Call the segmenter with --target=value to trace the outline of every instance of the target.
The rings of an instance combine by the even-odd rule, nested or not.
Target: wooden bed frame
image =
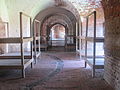
[[[80,56],[81,56],[80,53],[80,43],[81,45],[80,39],[80,35],[81,33],[79,32],[83,30],[81,30],[82,28],[81,20],[78,21],[80,22],[76,22],[76,54]]]
[[[33,27],[34,25],[33,29],[34,28],[33,32],[34,30],[33,34],[34,40],[33,45],[34,43],[34,53],[35,65],[37,63],[37,59],[40,55],[41,54],[40,43],[40,26],[41,22],[39,20],[35,19],[34,22],[34,23]],[[38,28],[37,26],[38,24]]]
[[[31,63],[31,68],[32,66],[32,64],[34,60],[33,57],[33,36],[31,27],[32,25],[32,18],[24,13],[20,12],[20,37],[0,38],[0,44],[9,44],[11,43],[16,44],[20,44],[20,53],[15,55],[14,53],[14,56],[12,52],[10,56],[9,53],[5,55],[6,54],[0,55],[0,69],[21,69],[22,71],[22,75],[23,79],[25,76],[25,68],[27,68]],[[30,37],[23,37],[23,26],[22,28],[23,23],[22,22],[23,18],[22,17],[24,16],[30,19]],[[24,45],[23,47],[24,42],[30,42],[31,46],[30,49],[31,51],[30,50],[30,55],[25,55],[24,50]]]
[[[96,43],[104,43],[104,37],[96,37],[96,11],[93,12],[86,17],[86,35],[84,36],[82,36],[82,30],[81,28],[80,41],[81,43],[83,39],[85,42],[85,55],[80,54],[82,55],[79,57],[84,57],[85,63],[85,67],[86,67],[88,63],[90,67],[91,65],[92,69],[92,77],[95,77],[95,69],[104,69],[104,56],[97,56],[96,53]],[[94,15],[94,33],[93,31],[94,35],[93,37],[88,37],[88,26],[89,16],[92,16],[90,15]],[[88,48],[87,44],[88,42],[92,42],[93,44],[93,56],[90,56],[86,54],[88,53],[87,46]],[[82,48],[80,47],[81,50],[79,51],[82,51]]]
[[[46,44],[42,44],[41,43],[40,48],[45,50],[46,52],[48,48],[48,45]]]
[[[48,42],[47,39],[45,43],[41,43],[40,45],[41,51],[43,48],[46,52],[47,51],[49,44],[48,46]],[[45,36],[41,36],[41,40],[42,38],[46,39],[49,37]]]

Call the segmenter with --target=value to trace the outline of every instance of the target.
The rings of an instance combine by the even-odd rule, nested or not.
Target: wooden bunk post
[[[35,19],[33,23],[34,24],[33,27],[34,31],[33,29],[34,33],[33,32],[34,39],[34,53],[35,65],[37,62],[37,58],[40,54],[41,50],[40,49],[40,21]],[[36,41],[38,40],[38,48],[36,44],[37,42]],[[37,51],[37,47],[38,49],[38,54]],[[37,29],[37,25],[38,23],[38,27]],[[37,35],[38,35],[38,36],[37,37]]]
[[[81,28],[79,29],[79,39],[80,39],[80,44],[79,45],[80,45],[80,51],[82,51],[82,39],[80,39],[81,36],[82,36],[82,22],[79,21],[79,23]],[[80,54],[80,59],[82,59],[82,57],[81,54]],[[81,52],[80,53],[81,53]]]
[[[78,47],[78,45],[77,47],[78,43],[77,41],[78,39],[77,40],[78,32],[78,25],[76,21],[76,52]]]
[[[30,37],[34,36],[33,35],[32,24],[32,18],[30,16]],[[31,56],[33,59],[33,51],[32,53],[33,49],[33,41],[30,42],[31,50]],[[33,68],[33,63],[31,61],[31,68]]]
[[[95,67],[96,61],[95,63],[96,57],[96,11],[94,11],[94,36],[93,49],[93,64],[92,77],[95,77]]]
[[[37,63],[37,59],[36,54],[37,56],[37,52],[36,47],[37,49],[36,42],[36,20],[34,20],[33,25],[34,23],[33,27],[34,25],[34,31],[33,29],[34,33],[33,35],[34,39],[34,53],[35,65]]]
[[[36,53],[37,55],[36,50],[36,31],[35,20],[33,23],[34,28],[33,26],[34,29],[33,32],[34,30],[33,34],[34,42],[33,40],[34,46],[34,53],[35,65],[37,63],[36,58]]]
[[[24,62],[24,53],[23,42],[20,43],[21,47],[21,64],[23,68],[22,69],[22,76],[24,79],[25,75]],[[20,37],[22,41],[23,39],[23,37],[22,32],[23,34],[22,27],[22,12],[20,12]]]
[[[80,38],[82,35],[82,22],[80,18],[79,23],[79,46],[80,54],[79,52],[80,56],[80,61],[82,58],[81,54],[82,52],[82,39]]]
[[[86,58],[85,63],[85,69],[87,65],[86,59],[87,61],[87,40],[85,40],[85,60]],[[86,38],[88,35],[88,16],[86,19]]]
[[[65,51],[67,51],[67,33],[68,29],[66,25],[65,27]]]
[[[76,51],[78,56],[79,54],[81,60],[80,49],[80,35],[79,37],[80,34],[80,30],[79,32],[80,28],[79,24],[81,23],[77,22],[76,22]],[[79,45],[79,46],[78,47],[78,45]]]
[[[37,23],[39,24],[38,27],[38,39],[39,37],[38,42],[38,48],[37,46],[39,55],[41,55],[40,42],[40,21]]]
[[[40,22],[39,29],[39,35],[38,33],[39,37],[39,52],[41,52],[41,47],[40,49],[41,45],[40,43],[41,41],[40,33],[41,29],[40,27],[41,23]],[[51,42],[52,44],[52,41]]]
[[[41,22],[37,20],[39,25],[38,28],[38,35],[39,39],[38,40],[38,53],[41,53],[40,46],[40,26]]]

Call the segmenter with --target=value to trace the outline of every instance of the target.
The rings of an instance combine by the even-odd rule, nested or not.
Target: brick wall
[[[115,88],[115,90],[120,90],[120,0],[102,0],[102,4],[104,9],[105,19],[105,71],[104,78],[109,84]]]

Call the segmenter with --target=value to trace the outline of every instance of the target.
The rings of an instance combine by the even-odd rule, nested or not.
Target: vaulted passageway
[[[41,31],[40,29],[41,37],[41,46],[42,48],[40,49],[44,49],[46,50],[50,48],[51,48],[52,44],[52,42],[53,42],[55,47],[55,41],[56,43],[57,46],[57,42],[59,43],[59,41],[55,40],[57,41],[54,40],[54,42],[53,40],[51,41],[50,33],[50,29],[51,29],[53,25],[58,24],[56,23],[63,25],[65,29],[65,33],[64,40],[61,40],[61,42],[58,46],[62,46],[60,45],[64,46],[63,49],[67,50],[67,46],[73,45],[71,46],[73,46],[73,50],[75,51],[75,47],[76,39],[75,41],[76,31],[76,22],[79,22],[80,19],[79,14],[75,7],[73,6],[74,5],[70,6],[68,2],[67,1],[65,6],[64,4],[62,5],[60,6],[62,7],[57,6],[59,7],[54,6],[50,8],[48,8],[38,13],[36,17],[34,18],[41,21],[41,27],[40,25]],[[72,8],[71,12],[68,7],[69,7],[73,7]],[[71,36],[73,37],[68,37]]]
[[[1,41],[0,48],[0,56],[3,54],[2,58],[0,57],[0,69],[3,69],[5,67],[5,70],[0,70],[0,90],[6,90],[13,89],[18,90],[18,87],[20,90],[24,89],[33,90],[94,90],[113,90],[111,86],[116,90],[120,90],[120,72],[119,68],[120,58],[119,52],[120,52],[119,38],[120,24],[120,0],[30,0],[0,0],[0,43]],[[51,35],[50,37],[52,26],[57,24],[61,24],[60,25],[64,26],[65,30],[63,36],[59,33],[60,37],[64,37],[64,48],[56,47],[50,48],[58,43],[53,44],[51,40]],[[24,48],[20,48],[18,44],[3,44],[8,41],[9,42],[17,42],[21,41],[21,47],[22,47],[24,41],[23,38],[19,39],[18,37],[22,36],[20,31],[22,26],[23,32],[23,36],[27,36],[31,33],[26,31],[31,29],[31,27],[34,32],[34,21],[37,20],[41,24],[37,26],[36,25],[36,29],[41,28],[36,35],[40,34],[40,37],[37,37],[38,41],[35,37],[31,37],[30,41],[33,39],[34,44],[32,43],[28,43],[24,44]],[[20,71],[18,70],[13,70],[9,69],[10,66],[7,67],[3,65],[9,62],[13,65],[15,64],[15,67],[20,68],[22,67],[22,73],[24,73],[27,66],[22,65],[24,59],[29,57],[38,64],[36,64],[33,69],[27,68],[26,71],[26,78],[22,78],[18,79]],[[33,56],[22,56],[31,50],[34,51],[39,49],[37,47],[35,50],[35,43],[39,43],[39,40],[41,45],[36,45],[42,49],[42,48],[47,51],[40,53],[39,57],[35,56],[38,52],[30,53],[35,55]],[[14,51],[15,56],[19,51],[22,55],[17,57],[21,60],[20,65],[16,66],[17,61],[12,55]],[[30,16],[30,20],[19,17],[19,12],[23,12]],[[9,57],[13,59],[4,63],[4,59]],[[88,62],[87,58],[91,58],[92,62]],[[18,41],[12,38],[10,37],[16,37]],[[5,54],[10,54],[10,56],[5,56]],[[25,53],[21,52],[25,49]],[[97,60],[95,61],[95,58],[100,58]],[[94,65],[98,62],[99,65]],[[92,40],[94,43],[90,44]],[[83,67],[87,65],[86,69]],[[95,70],[95,68],[99,69],[101,70]],[[100,42],[97,45],[96,42]],[[32,48],[32,44],[33,44],[34,48]],[[92,78],[93,75],[96,78]],[[97,48],[95,51],[95,46]],[[11,63],[10,61],[15,61]],[[20,19],[22,22],[21,25]],[[93,12],[92,14],[89,13]],[[89,16],[86,15],[90,14]],[[86,63],[90,64],[88,65]]]

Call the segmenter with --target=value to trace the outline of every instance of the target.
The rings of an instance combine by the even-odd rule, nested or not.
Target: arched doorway
[[[57,24],[53,25],[50,29],[50,36],[51,42],[51,46],[65,46],[65,33],[66,35],[65,31],[65,27],[63,25],[59,24]]]
[[[52,43],[52,41],[54,42],[51,37],[51,36],[50,32],[54,24],[55,25],[57,23],[61,24],[65,27],[67,32],[66,31],[66,36],[63,38],[66,39],[62,41],[64,42],[59,44],[61,45],[60,46],[64,47],[64,50],[68,50],[65,48],[68,48],[69,44],[71,47],[71,43],[74,44],[75,47],[75,40],[76,39],[72,39],[74,38],[70,36],[75,36],[76,34],[75,28],[76,28],[75,24],[78,19],[79,21],[79,17],[77,17],[74,13],[70,11],[65,8],[55,7],[56,8],[50,7],[52,8],[48,8],[39,13],[36,17],[36,19],[40,20],[41,22],[40,30],[41,40],[41,46],[40,44],[41,50],[45,51],[44,50],[46,51],[50,49],[48,48],[51,48],[52,44],[54,46]],[[66,41],[65,40],[66,40],[67,43],[63,43]],[[75,50],[75,49],[74,47],[74,52]],[[78,16],[78,13],[77,14]]]

